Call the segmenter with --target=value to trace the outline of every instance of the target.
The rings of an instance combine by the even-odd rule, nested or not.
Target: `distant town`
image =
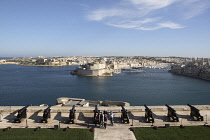
[[[58,66],[75,65],[79,65],[75,70],[70,73],[72,74],[86,76],[111,76],[115,73],[120,73],[120,70],[124,68],[136,69],[141,68],[153,68],[158,69],[170,67],[169,73],[170,72],[174,74],[193,77],[200,78],[206,80],[210,80],[210,58],[200,58],[178,57],[159,57],[137,56],[105,56],[101,57],[89,56],[81,56],[59,57],[47,57],[39,56],[37,57],[26,57],[16,58],[4,59],[0,59],[0,64],[16,64],[24,66]]]

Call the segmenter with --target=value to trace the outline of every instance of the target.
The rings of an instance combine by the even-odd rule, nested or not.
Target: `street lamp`
[[[26,127],[24,128],[28,128],[28,123],[26,118]]]
[[[3,116],[1,112],[0,114],[0,122],[2,122],[2,116]]]
[[[206,115],[206,123],[204,124],[208,124],[207,120],[208,118],[207,117],[207,113]]]

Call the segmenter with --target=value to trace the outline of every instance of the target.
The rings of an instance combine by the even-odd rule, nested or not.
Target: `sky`
[[[190,57],[205,57],[210,58],[210,0],[0,0],[0,57],[15,57],[54,56],[160,56],[165,57],[169,56]]]

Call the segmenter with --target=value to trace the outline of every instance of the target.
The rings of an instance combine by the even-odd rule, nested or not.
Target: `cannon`
[[[94,113],[93,121],[96,127],[97,124],[100,124],[100,118],[99,120],[100,110],[98,110],[98,106],[96,105],[95,104],[95,109],[94,111],[93,109]]]
[[[71,110],[70,109],[69,119],[69,123],[75,124],[74,123],[75,115],[76,109],[75,111],[75,106],[74,104]]]
[[[154,123],[154,120],[151,109],[150,109],[145,105],[144,104],[145,108],[145,116],[146,122],[150,123],[150,122]]]
[[[47,122],[48,118],[50,118],[51,117],[50,112],[51,109],[49,108],[52,106],[48,106],[44,111],[43,116],[42,123],[47,123],[48,121]]]
[[[179,118],[177,117],[176,110],[173,109],[173,108],[166,104],[165,107],[166,105],[168,109],[168,113],[167,116],[169,120],[169,121],[178,122],[179,122]]]
[[[21,121],[23,118],[27,118],[27,113],[26,113],[28,106],[28,105],[24,107],[23,108],[18,110],[18,114],[16,118],[14,120],[15,123],[21,123]]]
[[[203,121],[203,116],[201,116],[199,112],[200,110],[189,104],[186,104],[190,107],[191,111],[190,116],[196,121]]]
[[[129,123],[129,117],[127,111],[124,107],[125,106],[120,106],[122,107],[121,114],[121,119],[122,123]]]

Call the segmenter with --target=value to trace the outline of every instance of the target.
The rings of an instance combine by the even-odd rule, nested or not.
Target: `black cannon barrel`
[[[165,106],[167,106],[168,110],[173,111],[171,112],[175,112],[177,111],[173,109],[173,108],[166,104]]]
[[[77,110],[75,110],[75,105],[73,105],[72,109],[69,111],[73,113]]]
[[[42,122],[48,123],[46,122],[48,122],[47,119],[50,118],[50,114],[51,108],[50,110],[51,106],[49,106],[44,110]]]
[[[98,112],[99,110],[98,109],[98,105],[95,105],[95,111]]]
[[[23,112],[30,106],[28,105],[24,107],[23,108],[18,110],[18,114],[20,112]]]
[[[193,110],[199,111],[200,110],[195,107],[189,104],[186,104]]]
[[[51,106],[49,106],[43,111],[46,113],[50,112],[51,108],[50,110]]]
[[[15,117],[14,122],[19,123],[20,123],[22,118],[26,118],[27,116],[27,112],[26,114],[27,108],[30,106],[28,105],[18,110],[18,114],[16,118]]]
[[[147,106],[145,103],[144,107],[145,105],[146,110],[151,111]]]
[[[188,106],[193,107],[192,105],[188,104],[187,103]]]
[[[98,105],[95,105],[95,110],[94,111],[95,113],[99,113],[101,111],[99,110],[98,109]]]
[[[144,107],[147,109],[149,109],[147,105],[145,103]]]
[[[164,105],[168,108],[172,108],[167,104]]]
[[[122,108],[123,109],[120,111],[125,112],[128,111],[123,107],[125,106],[121,106]]]

